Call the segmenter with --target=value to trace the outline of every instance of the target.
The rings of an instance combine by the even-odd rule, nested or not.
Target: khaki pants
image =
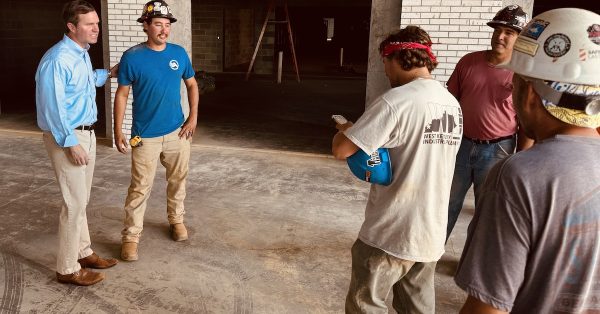
[[[184,138],[180,139],[178,135],[179,129],[171,133],[160,137],[142,139],[143,145],[132,148],[131,182],[125,204],[125,213],[124,228],[122,232],[122,242],[134,242],[138,243],[143,229],[143,220],[154,179],[158,159],[166,169],[167,191],[167,212],[169,224],[183,223],[186,177],[187,179],[190,154],[190,141]]]
[[[70,274],[78,271],[81,267],[77,260],[88,256],[92,254],[91,244],[86,213],[86,207],[89,201],[96,156],[96,139],[93,131],[87,131],[75,130],[79,143],[88,154],[89,160],[88,165],[80,166],[73,164],[67,155],[66,149],[57,145],[52,134],[47,132],[43,134],[44,143],[52,164],[62,194],[63,202],[59,218],[59,247],[57,257],[57,272],[61,274]]]
[[[387,314],[388,310],[385,301],[391,289],[393,289],[393,307],[399,314],[428,313],[435,313],[434,275],[436,262],[422,263],[400,259],[390,255],[379,249],[370,246],[357,239],[352,248],[352,276],[345,307],[346,313],[378,313]]]

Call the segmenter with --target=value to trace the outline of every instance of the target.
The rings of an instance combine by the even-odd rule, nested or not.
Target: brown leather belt
[[[78,130],[87,131],[85,130],[90,131],[94,130],[95,124],[91,124],[93,125],[81,125],[76,127],[75,129]]]
[[[502,137],[494,139],[486,140],[472,139],[465,136],[462,137],[476,144],[493,144],[501,141],[515,138],[515,137],[514,133],[513,135]]]

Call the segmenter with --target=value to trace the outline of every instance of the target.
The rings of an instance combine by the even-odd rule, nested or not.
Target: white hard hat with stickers
[[[515,43],[513,54],[509,64],[503,67],[508,68],[532,82],[534,89],[541,97],[547,110],[555,117],[567,123],[585,127],[600,127],[600,15],[587,10],[572,8],[561,8],[545,12],[533,18],[520,34]]]

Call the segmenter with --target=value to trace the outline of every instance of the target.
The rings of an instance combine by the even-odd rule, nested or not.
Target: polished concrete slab
[[[0,216],[0,266],[1,312],[63,313],[67,312],[124,313],[342,313],[350,272],[350,249],[362,221],[368,186],[352,177],[344,163],[324,155],[210,145],[197,138],[193,146],[186,202],[186,222],[191,238],[185,242],[174,242],[169,238],[166,218],[164,170],[159,166],[146,215],[139,262],[121,262],[116,267],[102,271],[108,276],[105,281],[90,287],[76,287],[55,282],[55,270],[58,213],[61,201],[59,191],[39,133],[0,130]],[[100,144],[88,215],[94,250],[103,256],[119,257],[124,200],[129,181],[129,158],[110,147]],[[456,313],[466,296],[451,280],[464,242],[464,232],[473,210],[465,210],[436,272],[437,313]]]

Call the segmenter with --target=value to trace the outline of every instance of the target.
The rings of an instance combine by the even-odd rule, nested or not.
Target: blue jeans
[[[448,239],[458,218],[463,205],[466,194],[472,184],[474,185],[475,203],[476,208],[481,195],[481,188],[490,169],[499,161],[510,155],[515,151],[516,141],[515,137],[491,144],[477,144],[463,137],[456,159],[455,168],[450,195],[448,214],[447,236],[446,240]]]

